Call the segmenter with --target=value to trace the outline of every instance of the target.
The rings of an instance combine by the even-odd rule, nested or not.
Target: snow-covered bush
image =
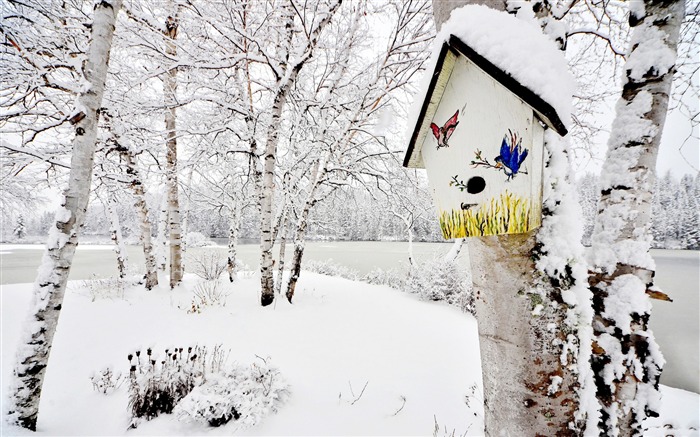
[[[176,406],[174,412],[183,422],[198,422],[208,424],[212,426],[221,426],[233,420],[244,426],[252,426],[258,423],[266,416],[277,411],[279,406],[286,400],[289,392],[289,387],[276,368],[264,361],[247,366],[237,365],[225,368],[222,372],[209,375],[204,383],[193,390]]]
[[[206,249],[189,254],[187,263],[191,266],[193,273],[205,280],[211,281],[218,280],[226,269],[227,265],[227,260],[223,253],[215,249]]]
[[[399,290],[403,289],[405,279],[405,275],[395,269],[384,270],[380,268],[376,268],[361,278],[361,281],[371,284],[378,285],[384,285]]]
[[[188,312],[195,312],[199,313],[203,307],[210,306],[226,306],[226,299],[230,293],[227,291],[226,287],[217,280],[205,280],[196,285],[193,291],[194,296],[192,300],[192,309]]]
[[[304,262],[304,270],[324,275],[340,277],[352,280],[357,280],[359,275],[357,271],[336,263],[331,259],[321,261],[311,260]]]
[[[199,347],[188,347],[185,352],[185,348],[166,349],[163,357],[157,359],[150,348],[146,350],[146,357],[142,356],[141,350],[127,356],[130,364],[129,408],[132,417],[130,427],[135,429],[142,420],[150,420],[162,413],[168,414],[172,412],[176,404],[204,380],[204,374],[209,363],[213,366],[217,361],[217,356],[222,354],[220,348],[215,348],[209,359],[207,355],[207,349]]]
[[[196,247],[202,247],[207,245],[208,241],[206,237],[202,233],[198,232],[189,232],[185,237],[185,244],[187,248]]]
[[[117,277],[103,278],[97,278],[93,273],[93,279],[85,280],[82,284],[88,295],[93,302],[99,299],[124,299],[125,289],[137,282],[132,280]]]
[[[404,291],[417,294],[423,299],[434,301],[445,301],[451,305],[459,306],[463,311],[474,313],[474,301],[471,286],[471,279],[464,268],[457,263],[440,258],[435,258],[413,266],[404,285]]]
[[[151,420],[162,413],[167,414],[174,413],[184,422],[200,422],[218,427],[234,419],[247,426],[256,424],[267,415],[277,411],[289,392],[288,386],[276,368],[269,365],[267,360],[248,366],[226,364],[229,352],[218,345],[211,349],[200,346],[184,348],[166,349],[164,357],[156,358],[149,347],[144,357],[141,351],[128,355],[130,366],[129,408],[132,417],[130,427],[135,429],[142,420]]]
[[[126,379],[123,376],[120,372],[115,375],[111,368],[108,367],[95,373],[90,377],[94,390],[104,394],[109,394],[119,389]]]

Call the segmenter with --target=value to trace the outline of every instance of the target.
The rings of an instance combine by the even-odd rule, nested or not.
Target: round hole
[[[467,183],[467,192],[471,194],[477,194],[483,191],[486,185],[485,181],[482,177],[476,176],[469,179]]]

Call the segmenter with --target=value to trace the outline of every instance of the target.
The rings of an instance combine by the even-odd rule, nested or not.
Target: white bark
[[[288,207],[286,204],[283,208],[282,215],[280,219],[280,224],[278,233],[280,241],[277,281],[275,283],[275,294],[280,294],[282,287],[284,276],[285,259],[287,240],[286,236],[287,232],[287,215]],[[285,201],[287,201],[286,196],[285,197]]]
[[[632,26],[631,49],[625,65],[626,77],[609,140],[609,147],[601,178],[601,194],[592,242],[592,259],[595,270],[589,281],[594,294],[596,344],[594,348],[593,366],[596,371],[597,396],[603,407],[602,428],[605,435],[643,435],[643,422],[646,417],[658,415],[660,399],[658,384],[663,364],[663,359],[648,324],[651,306],[647,292],[652,289],[655,265],[649,253],[651,238],[651,208],[657,155],[668,108],[680,29],[685,10],[684,1],[645,0],[636,4],[629,17]]]
[[[148,214],[148,210],[142,178],[131,149],[127,148],[122,151],[122,156],[125,160],[127,168],[127,174],[131,177],[130,186],[135,198],[134,206],[138,216],[140,233],[139,237],[144,254],[146,271],[145,276],[145,286],[147,290],[150,290],[158,285],[158,280],[156,260],[152,243],[151,234],[152,228]]]
[[[167,195],[162,198],[160,208],[156,241],[156,248],[157,268],[164,272],[167,266],[168,236],[167,238],[168,230],[168,199]]]
[[[237,243],[240,227],[242,210],[238,202],[231,210],[229,229],[228,247],[227,268],[230,282],[234,282],[238,271],[237,248]]]
[[[120,221],[116,210],[117,202],[115,197],[111,196],[107,201],[107,209],[109,217],[111,239],[115,246],[115,250],[117,261],[117,265],[119,277],[122,279],[126,278],[128,263],[128,256],[122,235]]]
[[[274,183],[275,164],[279,139],[279,127],[282,113],[289,93],[296,80],[300,70],[312,56],[320,35],[340,5],[340,0],[333,4],[311,33],[301,59],[293,65],[287,65],[289,54],[286,50],[282,67],[285,75],[278,80],[272,107],[270,123],[268,127],[263,155],[263,166],[261,200],[261,260],[260,264],[261,272],[261,306],[268,306],[274,301],[274,282],[272,249],[274,242],[272,229],[273,215],[272,207],[275,188]],[[293,12],[290,11],[291,21],[288,25],[288,29],[291,33],[293,23]]]
[[[455,262],[458,257],[459,256],[464,245],[465,239],[463,238],[457,238],[448,252],[443,259],[447,262]]]
[[[95,4],[90,41],[84,71],[85,78],[84,91],[78,96],[75,113],[84,115],[75,124],[75,135],[72,141],[73,150],[69,179],[64,202],[57,212],[55,226],[51,231],[42,263],[34,287],[34,297],[30,316],[26,323],[15,369],[15,386],[8,405],[8,415],[11,422],[28,429],[36,430],[38,411],[43,381],[64,297],[67,279],[78,242],[78,234],[88,204],[96,142],[98,111],[102,102],[116,17],[121,6],[121,0],[103,0]]]
[[[177,66],[173,65],[167,71],[164,81],[164,98],[166,106],[165,116],[166,138],[166,145],[167,149],[166,160],[168,211],[170,266],[170,287],[173,288],[180,283],[183,274],[181,241],[182,237],[179,202],[177,159],[177,136],[176,119],[177,87]],[[177,14],[175,18],[169,16],[166,22],[166,52],[171,59],[177,58],[177,47],[175,43],[178,29]]]

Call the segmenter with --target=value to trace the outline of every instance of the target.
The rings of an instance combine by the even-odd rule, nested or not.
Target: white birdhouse
[[[426,168],[430,186],[437,209],[441,228],[446,239],[476,236],[524,233],[541,225],[542,181],[544,146],[544,128],[550,127],[563,136],[568,132],[552,106],[452,35],[449,42],[443,45],[404,160],[404,167]]]

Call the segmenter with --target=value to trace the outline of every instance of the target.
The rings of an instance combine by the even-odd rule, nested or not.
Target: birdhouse
[[[415,126],[404,162],[404,167],[425,168],[438,212],[441,229],[445,239],[478,236],[525,233],[540,226],[542,206],[542,181],[544,146],[544,130],[549,127],[562,136],[567,134],[566,128],[551,105],[454,36],[447,42],[443,45]]]

